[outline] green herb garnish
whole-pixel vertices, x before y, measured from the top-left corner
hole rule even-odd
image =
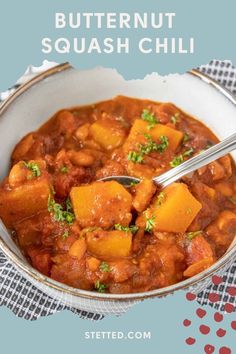
[[[156,152],[163,153],[169,145],[169,141],[167,136],[160,136],[159,141],[160,139],[160,143],[158,143],[154,142],[149,134],[144,134],[145,138],[147,139],[147,143],[145,144],[140,144],[139,147],[139,152],[134,151],[130,151],[128,155],[128,160],[129,160],[135,163],[142,163],[144,159],[144,155],[147,155],[152,152]]]
[[[173,168],[178,166],[184,162],[184,157],[187,157],[191,156],[194,151],[194,149],[192,148],[190,148],[178,156],[174,157],[174,159],[170,162],[170,166]]]
[[[160,143],[159,144],[153,141],[150,135],[149,134],[145,134],[145,138],[146,138],[148,142],[144,145],[140,145],[140,150],[143,155],[148,154],[151,152],[158,152],[162,153],[165,151],[169,144],[169,141],[167,136],[160,136],[159,141],[160,139]]]
[[[143,145],[140,145],[140,149],[141,155],[146,155],[152,152],[158,152],[162,153],[165,151],[169,144],[169,141],[167,136],[160,136],[160,139],[159,137],[160,142],[159,144],[153,141],[150,135],[148,134],[144,134],[145,138],[147,139],[147,143]]]
[[[55,220],[59,222],[65,222],[69,224],[71,224],[74,222],[75,218],[75,217],[74,213],[73,213],[67,209],[68,210],[63,210],[63,208],[61,204],[55,202],[55,200],[50,196],[48,200],[48,211],[53,214]]]
[[[67,231],[65,231],[62,236],[62,238],[64,241],[67,237],[68,239],[69,233],[68,231]]]
[[[136,186],[136,185],[140,183],[137,181],[133,181],[130,183],[130,187]]]
[[[70,198],[68,197],[66,200],[66,211],[70,212],[72,210],[72,206]]]
[[[183,155],[179,155],[179,156],[174,157],[172,161],[170,162],[170,166],[173,168],[178,166],[184,162],[184,160]]]
[[[139,227],[135,225],[127,226],[123,226],[120,224],[115,224],[114,227],[115,230],[123,231],[128,232],[132,232],[130,233],[134,234],[138,231]]]
[[[158,206],[162,205],[165,200],[165,196],[164,192],[162,192],[158,195],[157,200],[157,204]]]
[[[190,140],[190,138],[188,134],[186,133],[184,133],[183,142],[184,143]]]
[[[150,233],[155,225],[155,215],[154,215],[150,218],[146,218],[146,220],[145,231]]]
[[[107,287],[107,285],[103,284],[99,281],[99,280],[95,282],[95,289],[100,293],[104,293]]]
[[[40,177],[41,175],[41,171],[37,163],[31,162],[24,162],[25,167],[29,170],[32,171],[32,176],[36,177]]]
[[[69,170],[67,166],[63,166],[62,168],[61,166],[60,172],[64,174],[67,174]]]
[[[175,126],[177,122],[178,122],[179,114],[178,112],[174,114],[175,115],[171,117],[171,121]]]
[[[184,152],[183,153],[183,157],[187,157],[192,155],[194,151],[194,150],[192,147],[190,148]]]
[[[195,237],[201,234],[202,234],[202,230],[198,230],[200,231],[196,231],[187,233],[187,237],[190,241],[191,240]]]
[[[110,265],[108,263],[104,262],[102,262],[99,267],[99,269],[103,272],[110,272],[111,270]]]
[[[153,113],[150,113],[150,111],[146,109],[144,109],[142,113],[141,118],[147,122],[148,122],[148,129],[152,129],[158,122],[159,124],[159,120],[155,117]]]
[[[142,163],[144,159],[142,155],[143,154],[138,153],[135,151],[130,151],[128,155],[128,160],[133,162],[136,163]]]

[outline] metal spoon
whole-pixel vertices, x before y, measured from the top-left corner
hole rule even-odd
[[[153,182],[159,186],[159,188],[163,188],[178,180],[184,176],[214,161],[223,156],[236,149],[236,132],[230,136],[206,150],[195,156],[189,159],[178,166],[166,172],[159,176],[153,178]],[[139,178],[128,176],[111,176],[100,179],[102,181],[106,181],[115,180],[119,183],[129,188],[132,183],[138,183],[141,181]]]

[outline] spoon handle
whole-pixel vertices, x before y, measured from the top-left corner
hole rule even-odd
[[[157,177],[153,178],[153,181],[159,185],[163,188],[174,182],[184,176],[214,161],[232,151],[236,148],[236,132],[230,136],[206,150],[190,159],[178,166]]]

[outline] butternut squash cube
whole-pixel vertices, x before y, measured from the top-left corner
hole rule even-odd
[[[154,230],[178,233],[184,233],[192,222],[200,210],[202,206],[200,202],[191,194],[186,184],[180,183],[175,183],[165,188],[162,192],[162,199],[153,206],[154,210],[155,222]]]
[[[108,260],[116,258],[124,257],[128,257],[130,254],[132,243],[132,232],[118,231],[119,230],[110,231],[98,230],[91,232],[87,233],[86,238],[87,244],[87,248],[89,252],[99,258]]]
[[[48,203],[48,199],[50,195],[50,187],[49,182],[47,178],[39,178],[36,180],[32,180],[22,185],[11,190],[0,189],[0,216],[6,226],[10,228],[16,223],[23,219],[31,216],[43,210],[47,209]]]
[[[114,181],[109,181],[107,182],[95,182],[89,185],[81,186],[72,188],[70,195],[73,207],[77,220],[82,227],[89,227],[94,226],[107,228],[112,226],[117,223],[124,225],[128,225],[131,219],[131,213],[130,213],[132,202],[132,197],[122,185]]]
[[[149,129],[148,126],[148,122],[141,119],[136,119],[131,129],[124,148],[126,151],[134,148],[135,144],[145,143],[145,138],[144,134],[149,134],[154,141],[158,141],[161,136],[166,136],[169,141],[169,148],[174,151],[178,148],[183,138],[183,134],[182,132],[162,124],[156,124],[153,128]]]
[[[92,124],[90,128],[90,133],[93,139],[103,148],[107,150],[111,150],[121,146],[125,138],[126,134],[125,130],[122,128],[120,124],[108,119],[104,120],[100,120]]]

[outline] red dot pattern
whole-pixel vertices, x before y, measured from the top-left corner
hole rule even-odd
[[[216,348],[212,345],[208,344],[206,346],[205,344],[204,350],[206,354],[210,354],[214,353],[215,349]]]
[[[204,309],[198,308],[196,311],[197,316],[200,318],[201,318],[205,317],[206,313],[207,313]]]
[[[216,331],[216,335],[221,338],[222,337],[224,337],[226,333],[226,330],[225,330],[221,328],[220,328]]]
[[[214,285],[218,285],[223,282],[223,278],[216,275],[215,274],[212,278],[212,281]]]
[[[189,345],[191,345],[195,344],[196,340],[195,338],[190,337],[186,339],[186,343]]]
[[[231,328],[234,330],[236,330],[236,321],[232,321],[231,324]]]
[[[221,347],[219,351],[219,354],[231,354],[232,353],[230,348],[226,347]]]
[[[188,292],[186,295],[186,299],[189,301],[192,301],[196,299],[196,295],[192,293]]]
[[[217,322],[221,322],[223,319],[224,318],[222,314],[218,312],[217,311],[214,315],[214,320]]]
[[[211,332],[211,328],[204,324],[199,325],[199,331],[202,335],[207,336]],[[221,297],[218,293],[213,292],[208,295],[209,301],[213,303],[220,301]],[[211,344],[206,344],[203,351],[207,354],[211,354],[215,352],[216,348]],[[224,312],[231,313],[235,311],[235,306],[229,302],[224,305]],[[226,329],[222,328],[218,328],[215,333],[218,338],[223,338],[227,333]],[[212,276],[212,283],[217,286],[223,282],[223,278],[216,275]],[[207,311],[199,307],[196,311],[196,315],[201,319],[207,315]],[[230,348],[225,346],[219,348],[218,354],[231,354],[232,352]],[[219,323],[223,321],[224,317],[220,312],[215,312],[214,317],[215,322]],[[227,293],[232,297],[236,297],[236,287],[232,286],[227,288]],[[186,293],[187,301],[193,301],[196,299],[196,295],[190,292]],[[189,337],[184,341],[189,345],[194,345],[196,342],[196,338]],[[188,328],[193,322],[188,319],[183,320],[183,325]],[[236,331],[236,321],[231,321],[231,329]]]
[[[210,327],[205,325],[200,325],[199,330],[203,335],[205,335],[209,334],[210,330]]]
[[[185,327],[189,327],[191,325],[191,321],[187,319],[186,318],[183,322],[183,324]]]
[[[210,293],[208,297],[209,301],[211,301],[213,303],[218,302],[220,299],[220,295],[215,293]]]
[[[227,313],[231,313],[234,312],[235,308],[234,305],[230,304],[231,303],[227,303],[224,305],[224,309]]]
[[[231,296],[236,296],[236,287],[229,287],[227,290],[228,294]]]

